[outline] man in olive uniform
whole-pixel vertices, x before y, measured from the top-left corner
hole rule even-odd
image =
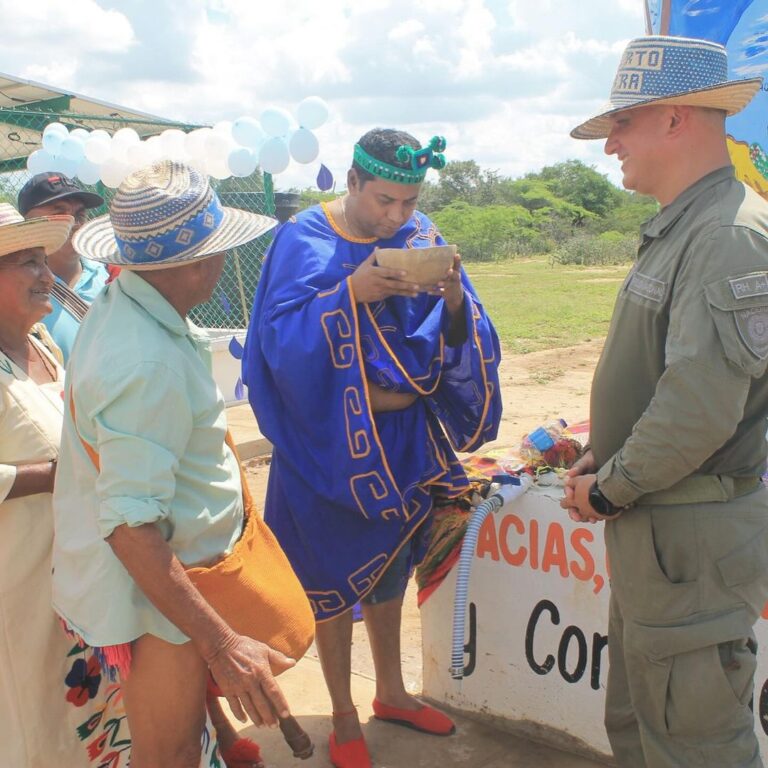
[[[666,768],[684,766],[752,768],[762,766],[750,706],[757,655],[753,627],[768,596],[768,492],[759,481],[766,465],[766,415],[768,411],[768,203],[735,179],[727,148],[724,117],[742,110],[761,86],[760,79],[728,81],[726,53],[720,45],[686,38],[646,37],[632,41],[624,53],[606,110],[573,130],[575,139],[606,138],[605,152],[621,161],[624,187],[657,198],[661,211],[644,225],[636,263],[620,290],[606,343],[594,377],[591,399],[591,449],[569,474],[563,505],[575,521],[606,521],[605,536],[611,571],[606,727],[616,760],[621,767]]]

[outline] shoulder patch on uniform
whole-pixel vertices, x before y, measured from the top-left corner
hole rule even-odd
[[[642,273],[635,271],[631,277],[626,289],[635,294],[659,303],[663,302],[666,296],[667,290],[667,284],[666,282]]]
[[[733,278],[728,281],[735,299],[739,299],[748,298],[757,296],[768,295],[768,272],[757,272],[748,275],[744,275],[737,278]]]
[[[738,330],[742,340],[752,353],[762,360],[768,359],[768,305],[737,310],[733,313]]]

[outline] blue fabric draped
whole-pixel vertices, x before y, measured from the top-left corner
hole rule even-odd
[[[466,342],[454,347],[444,341],[450,320],[442,298],[421,293],[417,298],[394,297],[372,304],[357,304],[348,277],[375,247],[421,247],[444,243],[432,221],[418,211],[392,238],[373,242],[350,241],[341,235],[324,209],[315,206],[281,227],[265,260],[254,303],[243,359],[243,379],[262,432],[274,446],[264,517],[274,531],[303,584],[319,621],[351,609],[373,586],[392,558],[430,516],[433,494],[455,497],[468,487],[467,478],[453,450],[471,451],[496,436],[501,414],[497,369],[500,358],[498,337],[464,273]],[[367,381],[391,391],[420,394],[412,406],[399,411],[372,413]]]

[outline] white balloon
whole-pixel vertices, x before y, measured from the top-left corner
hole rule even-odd
[[[200,173],[204,175],[209,175],[209,171],[208,168],[209,164],[204,156],[192,156],[188,164]]]
[[[82,128],[74,128],[69,134],[70,137],[80,138],[84,142],[90,134],[86,129]]]
[[[106,130],[102,129],[96,129],[87,134],[88,137],[87,140],[91,140],[95,139],[100,140],[105,139],[111,142],[111,136]]]
[[[232,175],[236,177],[246,177],[250,175],[255,171],[258,164],[258,159],[254,151],[245,147],[239,147],[230,152],[227,164]]]
[[[43,131],[43,138],[47,135],[54,134],[58,134],[63,138],[68,135],[68,130],[66,126],[61,123],[57,122],[53,122],[48,124]]]
[[[88,137],[84,147],[84,154],[86,159],[93,163],[98,164],[104,161],[110,156],[111,150],[111,137],[105,132],[99,133],[95,132]]]
[[[47,133],[44,132],[41,139],[42,146],[51,156],[56,155],[59,151],[64,140],[67,136],[67,133],[63,134],[57,131],[51,131]]]
[[[84,145],[81,138],[73,133],[63,141],[59,150],[59,154],[66,159],[78,163],[84,158]]]
[[[167,129],[160,134],[160,145],[162,149],[164,158],[172,160],[178,160],[186,158],[185,144],[186,134],[179,129]]]
[[[241,145],[253,149],[258,149],[266,140],[266,134],[257,120],[251,117],[242,117],[233,122],[232,128],[232,137]]]
[[[297,119],[301,127],[312,129],[316,129],[320,127],[327,121],[329,114],[329,108],[325,101],[318,97],[313,96],[304,99],[298,106],[296,111]]]
[[[299,163],[305,164],[313,162],[318,156],[319,152],[319,143],[315,135],[308,128],[300,128],[291,135],[289,142],[289,148],[291,156]]]
[[[100,178],[101,169],[99,164],[91,162],[85,157],[79,164],[76,175],[83,184],[90,185],[96,184]]]
[[[291,115],[283,109],[276,107],[267,107],[262,112],[260,116],[260,123],[267,136],[272,137],[279,137],[284,135],[290,130],[291,124]]]
[[[207,139],[213,132],[211,128],[206,127],[196,129],[185,135],[185,147],[191,158],[198,158],[205,156],[205,144]]]
[[[232,175],[225,157],[223,160],[220,158],[208,158],[206,165],[208,175],[220,180],[228,178]]]
[[[151,165],[153,161],[152,156],[152,149],[147,146],[146,142],[139,142],[141,143],[129,147],[126,153],[126,164],[134,171]]]
[[[284,140],[280,137],[271,137],[262,147],[259,154],[259,164],[263,171],[272,174],[278,174],[284,171],[288,167],[290,160],[290,155],[288,147]]]
[[[213,127],[213,132],[229,137],[231,137],[232,133],[232,128],[233,124],[232,121],[218,121]]]
[[[206,138],[205,145],[205,154],[206,158],[221,166],[225,166],[230,153],[237,146],[231,136],[227,136],[222,133],[214,132]]]
[[[114,135],[112,139],[113,148],[112,155],[117,154],[115,150],[118,148],[121,150],[126,149],[133,144],[137,144],[140,140],[137,132],[132,128],[126,127],[118,130]]]
[[[27,168],[31,174],[36,175],[53,169],[53,158],[45,149],[39,149],[31,153],[27,159]]]
[[[111,157],[102,164],[100,171],[100,179],[105,186],[116,189],[130,172],[130,168],[124,163],[113,157]]]
[[[149,164],[153,164],[159,161],[163,156],[163,150],[161,138],[160,136],[151,136],[143,142],[149,160]]]

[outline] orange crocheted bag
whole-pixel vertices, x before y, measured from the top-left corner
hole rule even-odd
[[[303,656],[313,641],[315,623],[312,609],[304,591],[287,558],[274,535],[255,510],[245,475],[241,467],[245,519],[243,533],[230,554],[211,567],[194,567],[186,569],[190,579],[206,600],[232,628],[236,632],[256,639],[297,660]],[[234,446],[228,433],[226,442],[238,457]]]

